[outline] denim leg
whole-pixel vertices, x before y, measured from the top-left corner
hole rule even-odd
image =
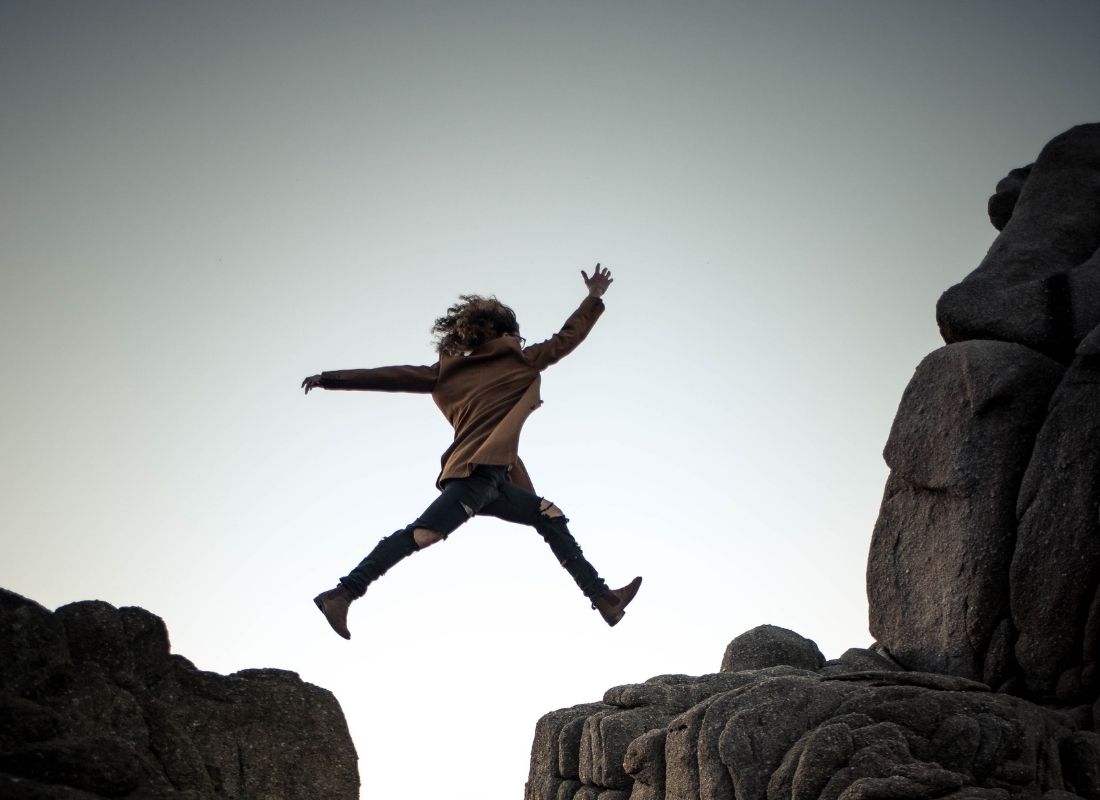
[[[368,585],[382,576],[393,566],[417,550],[412,528],[405,528],[381,539],[370,553],[347,575],[339,580],[355,597],[360,597],[366,592]]]
[[[448,481],[442,492],[414,522],[379,541],[375,547],[341,582],[354,596],[359,597],[365,593],[368,585],[382,576],[393,566],[419,549],[415,542],[414,531],[418,528],[430,529],[446,537],[497,496],[499,486],[505,481],[506,471],[504,467],[478,467],[470,477]]]
[[[568,519],[564,516],[551,517],[543,513],[542,498],[506,482],[500,488],[500,496],[480,510],[483,515],[494,516],[503,520],[534,527],[548,545],[560,563],[587,597],[594,600],[609,591],[607,584],[600,577],[597,571],[584,556],[582,550],[568,529]]]
[[[447,536],[498,497],[501,486],[506,484],[507,468],[495,466],[478,466],[469,477],[449,480],[441,493],[417,519],[410,525],[410,529],[425,528]]]

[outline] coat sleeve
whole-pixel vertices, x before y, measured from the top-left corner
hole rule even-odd
[[[526,347],[523,352],[527,360],[540,371],[552,365],[575,349],[585,338],[605,308],[603,301],[599,298],[588,296],[569,317],[559,332],[546,341]]]
[[[429,366],[412,366],[406,365],[364,369],[355,369],[327,371],[321,373],[322,380],[321,385],[325,390],[357,390],[424,393],[429,393],[433,391],[437,382],[439,363]]]

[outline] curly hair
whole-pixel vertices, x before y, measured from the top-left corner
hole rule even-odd
[[[512,335],[519,338],[519,326],[514,311],[492,296],[487,298],[476,294],[460,295],[460,302],[449,307],[446,315],[436,319],[432,327],[437,352],[441,355],[454,356],[473,350],[487,342],[504,335]]]

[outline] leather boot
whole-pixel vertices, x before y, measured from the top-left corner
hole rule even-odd
[[[642,577],[636,577],[633,581],[620,589],[608,591],[593,601],[592,607],[598,611],[609,626],[614,626],[621,620],[625,613],[626,606],[633,600],[639,589],[642,581]]]
[[[347,616],[350,603],[356,599],[347,588],[339,584],[333,589],[323,592],[314,598],[314,602],[335,632],[345,639],[350,639],[351,635],[347,627]]]

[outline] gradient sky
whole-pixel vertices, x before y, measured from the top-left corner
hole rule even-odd
[[[0,295],[2,550],[0,584],[52,608],[84,598],[145,607],[167,619],[175,650],[210,671],[281,666],[337,693],[358,746],[365,797],[520,798],[535,721],[544,713],[659,674],[716,672],[729,639],[763,622],[789,627],[817,641],[828,658],[868,644],[864,565],[886,473],[881,454],[901,392],[921,357],[940,345],[933,310],[938,294],[976,267],[995,235],[984,208],[996,182],[1071,124],[1100,120],[1100,2],[940,2],[310,2],[0,0]],[[450,430],[427,396],[321,392],[302,397],[300,379],[323,369],[432,362],[429,325],[461,292],[494,293],[515,308],[529,342],[552,335],[585,294],[578,271],[600,261],[615,273],[606,313],[584,346],[544,375],[544,407],[528,421],[521,450],[538,489],[564,509],[587,555],[614,586],[642,573],[647,581],[623,623],[607,630],[533,531],[482,518],[393,570],[352,608],[350,644],[333,635],[309,600],[427,505]]]

